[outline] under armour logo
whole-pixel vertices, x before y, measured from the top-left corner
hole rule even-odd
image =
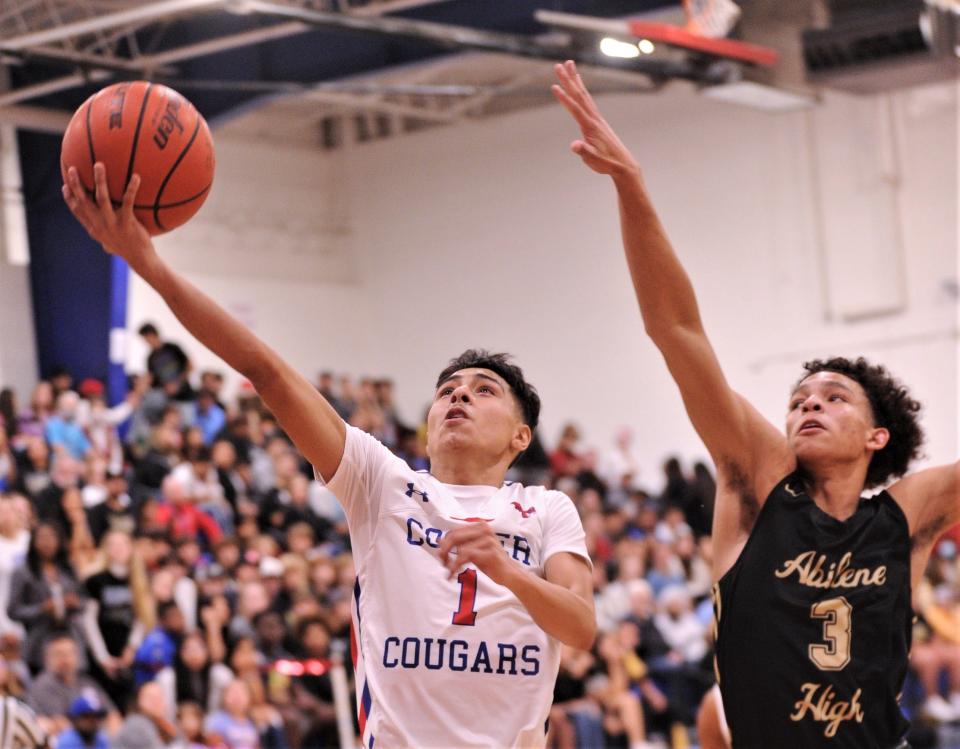
[[[420,491],[414,488],[414,483],[407,483],[407,491],[405,492],[406,496],[411,497],[415,494],[420,495],[423,502],[429,502],[428,493],[424,491]]]
[[[521,514],[522,518],[526,519],[531,515],[535,513],[535,508],[532,506],[525,511],[522,507],[518,502],[514,501],[512,505]]]

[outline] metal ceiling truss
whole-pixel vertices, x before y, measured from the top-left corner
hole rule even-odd
[[[595,41],[555,32],[534,37],[384,15],[445,0],[109,0],[4,0],[0,18],[0,66],[20,65],[35,61],[64,69],[64,75],[13,90],[0,90],[0,121],[54,131],[65,125],[65,116],[28,105],[29,100],[93,82],[106,84],[110,79],[140,77],[163,82],[186,91],[207,88],[251,91],[266,95],[300,95],[329,111],[378,113],[421,124],[443,124],[504,109],[493,104],[500,97],[518,102],[544,97],[544,65],[526,66],[515,58],[553,61],[568,58],[621,73],[630,91],[649,90],[677,78],[707,84],[727,81],[738,76],[738,69],[728,63],[677,56],[616,61],[599,53]],[[361,80],[308,84],[289,82],[191,80],[178,78],[177,63],[229,50],[284,38],[318,28],[357,34],[373,34],[427,41],[443,49],[485,53],[472,59],[511,59],[509,67],[498,63],[466,69],[445,58],[395,74],[396,69],[385,69]],[[156,51],[171,21],[193,15],[223,11],[259,15],[276,21],[268,26]],[[449,77],[452,68],[463,78]]]

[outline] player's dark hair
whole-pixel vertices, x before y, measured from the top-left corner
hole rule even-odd
[[[156,327],[153,323],[147,322],[142,325],[138,330],[138,334],[141,336],[152,335],[159,335],[158,329]]]
[[[510,355],[503,353],[494,353],[481,349],[469,349],[450,361],[449,365],[440,373],[436,384],[437,388],[459,370],[470,368],[478,368],[487,369],[496,373],[507,383],[521,408],[524,422],[533,430],[538,423],[541,404],[539,396],[535,388],[525,380],[522,370],[511,362]]]
[[[853,360],[842,357],[806,361],[803,366],[807,373],[797,384],[813,374],[824,371],[841,374],[857,382],[864,390],[872,409],[875,425],[887,429],[891,435],[887,445],[874,453],[869,465],[864,488],[871,488],[885,484],[890,478],[897,478],[905,474],[912,460],[920,457],[924,434],[919,422],[920,403],[911,397],[906,387],[896,379],[881,365],[873,365],[862,357]]]

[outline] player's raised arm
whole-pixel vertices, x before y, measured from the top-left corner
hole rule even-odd
[[[191,334],[236,370],[248,378],[300,450],[326,480],[331,478],[339,464],[344,450],[345,428],[343,421],[309,381],[213,300],[173,270],[159,257],[147,232],[134,216],[133,207],[139,179],[136,175],[131,179],[119,210],[114,210],[109,197],[104,166],[98,163],[95,167],[96,203],[87,198],[75,168],[69,170],[63,194],[70,209],[93,239],[101,243],[106,251],[122,257],[138,275],[156,290]]]
[[[928,468],[909,475],[890,486],[888,490],[902,508],[908,520],[912,543],[911,549],[913,556],[922,555],[920,563],[914,565],[914,586],[918,583],[934,543],[945,530],[960,522],[960,460],[954,463]]]
[[[646,190],[638,164],[599,111],[571,61],[555,67],[558,84],[553,86],[554,95],[575,119],[583,135],[570,146],[592,170],[612,177],[617,190],[625,254],[646,331],[660,350],[680,390],[692,422],[721,471],[727,465],[758,479],[758,473],[774,477],[753,487],[769,490],[784,474],[781,469],[790,460],[784,436],[730,388],[704,330],[692,284],[669,241]]]

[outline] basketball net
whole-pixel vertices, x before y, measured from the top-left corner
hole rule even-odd
[[[687,20],[685,27],[686,31],[700,36],[712,38],[726,38],[737,22],[741,14],[739,6],[731,0],[683,0],[683,5]]]

